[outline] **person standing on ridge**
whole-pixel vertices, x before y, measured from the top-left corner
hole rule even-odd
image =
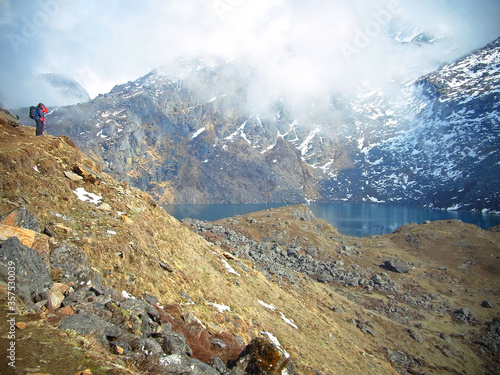
[[[44,132],[45,124],[45,118],[43,114],[48,113],[48,109],[42,104],[44,103],[39,103],[36,110],[35,120],[36,124],[36,136],[42,136]]]

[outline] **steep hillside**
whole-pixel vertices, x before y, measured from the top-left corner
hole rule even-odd
[[[164,212],[148,194],[112,179],[66,137],[35,137],[33,127],[13,126],[0,114],[1,222],[0,275],[8,282],[8,257],[17,249],[16,267],[29,270],[28,274],[17,274],[17,323],[28,323],[17,328],[17,366],[45,373],[61,373],[60,357],[66,357],[65,345],[74,346],[70,374],[87,368],[96,374],[222,374],[388,374],[405,373],[420,374],[495,374],[499,369],[498,355],[500,238],[497,228],[487,231],[456,221],[406,225],[390,235],[361,238],[344,237],[327,223],[314,217],[305,205],[294,206],[208,223],[189,220],[182,224]],[[0,288],[2,301],[7,300],[6,284]],[[3,317],[11,306],[2,302]],[[6,340],[1,340],[2,351],[7,351]]]

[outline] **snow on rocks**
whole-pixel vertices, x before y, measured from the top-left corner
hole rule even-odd
[[[98,205],[102,199],[102,198],[101,194],[97,195],[93,193],[88,192],[83,188],[81,187],[74,190],[73,193],[77,195],[78,199],[85,202],[88,201],[91,203]]]

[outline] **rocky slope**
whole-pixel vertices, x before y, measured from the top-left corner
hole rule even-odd
[[[16,126],[16,120],[0,114],[0,164],[2,171],[0,205],[0,273],[4,282],[0,288],[2,316],[17,311],[15,329],[2,317],[2,327],[16,334],[17,367],[45,373],[60,373],[66,345],[74,347],[66,370],[72,374],[85,369],[97,374],[294,374],[351,374],[440,373],[495,374],[499,369],[498,355],[500,239],[497,227],[487,231],[457,221],[411,224],[390,235],[361,238],[345,237],[302,205],[261,212],[208,224],[189,220],[182,224],[167,214],[146,193],[114,180],[66,137],[35,137],[33,128]],[[9,263],[16,263],[15,306],[9,303]],[[2,352],[7,352],[5,336],[0,342]],[[2,373],[12,368],[2,361]]]
[[[300,107],[294,106],[284,97],[263,92],[259,84],[263,76],[249,62],[208,59],[181,61],[159,69],[135,81],[120,85],[89,103],[56,109],[48,118],[48,132],[53,135],[62,134],[70,137],[108,172],[150,193],[162,203],[230,203],[332,201],[378,201],[402,203],[438,208],[500,211],[497,187],[499,154],[498,91],[500,45],[498,40],[464,58],[414,82],[396,83],[385,91],[356,87],[351,94],[332,92],[329,96],[306,99]]]

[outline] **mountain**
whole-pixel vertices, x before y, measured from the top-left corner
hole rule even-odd
[[[298,108],[282,96],[262,92],[258,84],[263,78],[261,72],[246,61],[209,59],[180,61],[152,72],[136,81],[117,86],[109,93],[84,104],[60,108],[49,116],[47,130],[50,134],[66,134],[104,166],[104,170],[150,193],[162,203],[226,203],[335,201],[400,203],[445,209],[500,211],[500,203],[496,183],[499,177],[498,116],[499,40],[414,82],[396,83],[382,91],[374,91],[367,87],[354,88],[352,93],[333,92],[325,97],[310,98]],[[408,33],[412,40],[425,38]]]
[[[500,93],[500,38],[496,41],[454,63],[444,66],[436,72],[424,76],[415,83],[415,99],[411,104],[415,109],[415,116],[410,129],[392,138],[365,148],[367,167],[364,172],[367,180],[372,182],[373,194],[378,200],[396,201],[400,199],[413,200],[421,205],[436,208],[499,210],[500,194],[495,187],[500,181],[499,115]]]
[[[66,136],[35,137],[32,127],[20,126],[14,117],[0,110],[0,262],[0,329],[16,341],[0,340],[0,350],[10,355],[0,362],[0,373],[12,373],[11,362],[18,368],[53,374],[269,375],[398,374],[491,374],[498,373],[500,322],[498,318],[500,261],[500,228],[486,230],[454,220],[405,225],[389,235],[357,238],[340,235],[334,227],[315,217],[305,205],[288,206],[212,222],[187,220],[182,223],[167,214],[147,193],[112,178]]]
[[[91,99],[87,91],[79,83],[69,76],[52,73],[50,74],[42,74],[38,77],[37,84],[41,86],[40,92],[43,92],[43,96],[45,99],[46,105],[55,106],[61,106],[89,102]]]

